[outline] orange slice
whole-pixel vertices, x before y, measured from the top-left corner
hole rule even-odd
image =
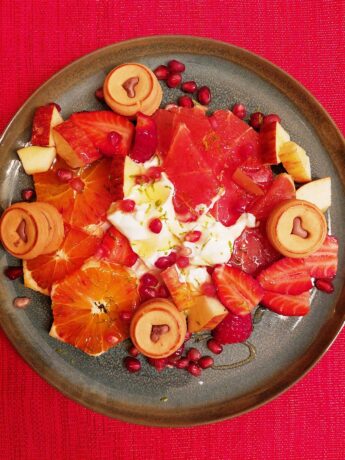
[[[130,270],[119,265],[91,259],[78,270],[67,277],[61,282],[54,285],[52,291],[52,308],[54,319],[50,335],[62,341],[70,344],[91,355],[100,355],[129,336],[128,324],[121,320],[120,315],[121,311],[129,311],[135,309],[138,299],[137,280]]]

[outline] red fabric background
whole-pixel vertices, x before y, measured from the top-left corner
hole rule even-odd
[[[4,128],[17,109],[34,90],[60,68],[86,53],[117,41],[145,35],[164,34],[189,34],[215,38],[247,48],[274,62],[302,82],[319,100],[345,133],[344,75],[345,71],[345,2],[341,0],[288,0],[204,1],[182,0],[141,1],[61,0],[1,0],[0,5],[1,86],[0,131]],[[341,334],[326,356],[306,377],[281,397],[261,408],[237,419],[213,425],[186,429],[162,429],[136,426],[109,419],[84,408],[64,397],[34,373],[13,348],[0,330],[0,458],[5,460],[20,459],[102,459],[181,460],[269,459],[278,460],[318,459],[341,460],[345,458],[345,366],[345,332]]]

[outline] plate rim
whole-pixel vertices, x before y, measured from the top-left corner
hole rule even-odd
[[[66,396],[99,413],[128,422],[144,425],[167,427],[186,427],[218,422],[239,416],[264,405],[277,397],[303,378],[316,364],[328,350],[340,332],[345,322],[345,309],[341,310],[345,300],[345,282],[335,302],[334,315],[323,324],[319,333],[308,349],[298,361],[298,366],[290,365],[268,389],[262,394],[251,396],[251,402],[236,407],[231,399],[221,403],[216,403],[194,410],[192,415],[187,411],[173,409],[160,411],[154,415],[145,413],[145,408],[134,410],[132,406],[121,405],[109,406],[109,401],[96,401],[88,389],[74,389],[70,379],[61,377],[48,369],[43,359],[35,355],[35,347],[23,347],[23,334],[19,326],[13,323],[11,317],[2,314],[2,308],[0,308],[0,325],[14,347],[24,359],[40,376]],[[15,121],[29,107],[38,94],[62,75],[94,57],[124,48],[135,49],[150,46],[157,52],[151,52],[149,56],[164,53],[183,53],[205,55],[212,55],[239,65],[254,73],[276,88],[288,98],[308,120],[326,151],[335,164],[344,189],[345,179],[345,165],[344,161],[345,141],[340,131],[326,110],[304,86],[278,66],[250,51],[222,41],[186,35],[155,35],[117,42],[95,50],[75,60],[54,74],[33,92],[11,119],[0,137],[1,145]],[[323,329],[330,329],[331,334],[322,334]],[[315,129],[317,124],[323,128],[319,130]],[[281,382],[283,373],[285,381]],[[245,399],[246,395],[238,399]]]

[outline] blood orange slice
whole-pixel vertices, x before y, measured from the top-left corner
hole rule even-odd
[[[54,253],[46,255],[42,255],[33,259],[24,262],[24,280],[25,286],[47,295],[50,293],[53,283],[58,282],[78,268],[83,264],[85,260],[92,256],[95,252],[101,240],[95,236],[90,235],[79,229],[73,228],[67,229],[65,238],[60,248]]]
[[[120,315],[122,311],[131,311],[135,309],[138,300],[137,281],[130,270],[119,265],[90,259],[78,270],[67,277],[61,282],[54,285],[52,291],[52,307],[54,319],[50,335],[60,340],[68,343],[91,355],[100,355],[129,336],[128,324],[121,320]]]

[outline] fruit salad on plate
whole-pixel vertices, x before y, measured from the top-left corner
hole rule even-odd
[[[205,369],[214,366],[214,356],[222,352],[224,345],[246,342],[253,330],[253,315],[258,306],[284,316],[301,316],[309,314],[311,290],[315,288],[327,293],[333,292],[332,280],[336,276],[338,244],[335,236],[329,234],[325,213],[331,205],[331,177],[312,179],[309,155],[289,136],[278,115],[256,112],[247,117],[245,105],[237,102],[231,109],[207,110],[212,98],[211,89],[191,81],[183,81],[184,64],[175,59],[153,71],[142,64],[124,63],[111,71],[95,94],[104,105],[104,110],[78,112],[63,120],[59,106],[54,102],[37,108],[33,117],[31,141],[17,152],[25,173],[32,176],[34,187],[22,191],[22,201],[13,204],[4,211],[0,223],[0,237],[5,250],[22,261],[22,266],[8,267],[4,274],[11,280],[24,276],[24,286],[51,297],[53,318],[50,335],[93,356],[101,355],[130,337],[131,343],[123,365],[131,372],[139,372],[144,358],[159,371],[168,366],[186,370],[196,377]],[[185,345],[196,334],[206,336],[210,355],[202,356],[199,349]],[[162,87],[181,89],[178,101],[161,108]],[[14,307],[24,308],[30,304],[30,291],[27,296],[14,299]]]

